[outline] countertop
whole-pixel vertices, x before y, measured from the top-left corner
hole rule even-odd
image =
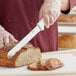
[[[68,50],[65,50],[52,52],[45,52],[47,56],[48,54],[52,55],[54,55],[57,54],[55,55],[60,54],[74,54],[72,55],[76,56],[76,49],[72,49]],[[51,74],[47,75],[49,74],[44,75],[46,74],[39,75],[41,74],[36,75],[34,74],[35,75],[30,74],[32,75],[17,75],[18,76],[76,76],[76,73],[72,74]],[[2,75],[0,75],[0,76],[4,76]],[[7,76],[8,76],[8,75],[4,75]],[[11,76],[13,76],[12,74]],[[10,76],[11,75],[9,75],[9,76]],[[15,76],[16,76],[16,75],[15,75]]]
[[[76,56],[76,49],[71,49],[69,50],[65,50],[52,52],[47,52],[47,55],[49,53],[53,55],[54,54],[72,54]],[[50,75],[46,74],[48,75],[32,75],[35,76],[76,76],[76,74],[64,74],[54,75]]]

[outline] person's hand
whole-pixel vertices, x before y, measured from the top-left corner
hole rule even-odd
[[[52,26],[54,23],[60,15],[61,4],[61,0],[44,0],[44,2],[40,10],[39,15],[39,19],[41,19],[39,20],[44,19],[45,24],[46,28],[49,28],[51,24]]]
[[[11,42],[17,42],[17,41],[14,37],[13,35],[8,32],[1,26],[0,27],[0,48],[1,48],[10,43]]]

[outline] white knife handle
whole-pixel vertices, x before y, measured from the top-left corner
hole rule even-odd
[[[37,24],[38,27],[39,25],[40,30],[43,31],[44,30],[45,22],[44,24],[44,19],[41,19]]]

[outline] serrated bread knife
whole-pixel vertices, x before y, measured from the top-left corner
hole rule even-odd
[[[25,45],[34,37],[39,33],[39,32],[44,30],[44,20],[42,18],[42,20],[38,22],[34,29],[25,36],[19,43],[8,52],[7,56],[10,60],[16,53],[17,52]]]

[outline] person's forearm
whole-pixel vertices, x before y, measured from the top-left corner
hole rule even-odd
[[[61,0],[61,11],[65,11],[69,9],[70,9],[70,0]]]
[[[70,7],[70,0],[60,0],[61,4],[61,10],[64,11],[68,10]],[[51,2],[51,0],[44,0],[45,3]]]

